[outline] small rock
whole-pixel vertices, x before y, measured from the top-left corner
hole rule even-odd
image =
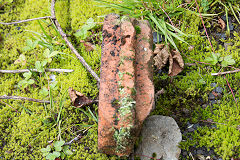
[[[216,87],[217,85],[217,83],[211,83],[210,86],[212,87]]]
[[[203,155],[204,152],[200,149],[198,151],[197,149],[197,154]]]
[[[179,128],[177,124],[173,118],[165,116],[155,115],[154,116],[148,117],[145,122],[143,126],[141,134],[142,140],[142,141],[139,145],[136,151],[136,154],[151,157],[153,153],[156,153],[156,158],[158,159],[163,158],[163,160],[178,160],[181,150],[178,146],[182,139],[182,136]],[[141,157],[141,160],[149,160],[149,158],[143,157]]]
[[[223,92],[223,88],[221,87],[216,87],[213,91],[220,94]]]
[[[214,100],[215,98],[214,94],[212,93],[210,93],[208,99],[210,100]]]

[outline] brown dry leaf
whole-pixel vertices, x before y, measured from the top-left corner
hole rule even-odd
[[[96,47],[96,46],[89,42],[85,42],[84,45],[87,52],[93,51]]]
[[[183,70],[184,66],[184,62],[182,58],[182,57],[178,51],[174,50],[173,49],[169,57],[169,74],[167,75],[171,76],[175,76],[181,72]]]
[[[94,100],[92,100],[87,97],[81,93],[71,88],[68,89],[68,90],[71,101],[73,105],[73,106],[81,108],[81,107],[92,104],[93,102],[94,104]]]
[[[182,58],[182,57],[178,51],[174,50],[172,50],[170,51],[169,43],[168,45],[160,44],[156,44],[156,47],[154,51],[154,54],[158,54],[154,57],[155,64],[153,65],[156,65],[158,69],[162,69],[167,63],[169,60],[169,70],[168,75],[171,76],[175,76],[181,72],[183,70],[184,66],[184,62]]]
[[[154,51],[154,54],[158,54],[154,57],[155,64],[153,65],[156,65],[158,69],[160,69],[165,66],[170,55],[169,47],[168,45],[160,44],[156,44],[156,47]]]
[[[221,28],[223,29],[221,30],[224,30],[226,26],[225,22],[219,17],[218,22],[219,23]]]
[[[96,46],[89,42],[82,40],[80,40],[80,43],[83,43],[84,47],[85,45],[85,50],[88,52],[92,51],[96,49]]]

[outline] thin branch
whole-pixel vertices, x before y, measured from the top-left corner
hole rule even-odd
[[[62,37],[65,41],[68,46],[80,61],[82,64],[82,65],[86,67],[86,68],[90,73],[97,81],[98,83],[100,82],[100,78],[98,76],[86,62],[82,56],[81,56],[68,39],[66,34],[63,31],[59,23],[56,18],[55,13],[55,0],[52,0],[51,3],[51,18],[59,32]]]
[[[240,69],[238,69],[236,70],[223,72],[213,73],[210,75],[215,76],[228,74],[239,72],[240,72]]]
[[[14,108],[8,104],[0,100],[0,103],[2,103],[6,105],[7,106],[8,106],[13,109],[18,113],[18,111]]]
[[[27,69],[23,69],[21,70],[0,70],[0,73],[22,73],[31,71],[32,72],[38,72],[37,69],[29,69],[31,70]],[[67,69],[45,69],[45,72],[56,72],[60,73],[65,72],[70,73],[68,72],[72,72],[75,70]]]
[[[236,99],[232,89],[230,85],[226,76],[224,75],[225,78],[228,86],[232,94],[234,99],[237,106],[238,109],[237,99],[236,101]]]
[[[83,134],[91,128],[93,127],[89,127],[83,131],[83,133],[78,134],[78,135],[68,142],[64,143],[64,145],[71,145],[74,141],[78,141],[79,139],[83,138],[82,134]]]
[[[13,96],[9,96],[3,95],[5,96],[0,96],[0,99],[7,99],[22,100],[33,101],[34,102],[45,103],[49,104],[50,102],[51,101],[47,101],[35,99],[26,97]]]
[[[49,16],[44,16],[46,17],[41,17],[29,19],[19,21],[6,23],[2,22],[0,22],[0,24],[5,25],[11,25],[16,24],[23,23],[36,20],[45,19],[52,18]]]

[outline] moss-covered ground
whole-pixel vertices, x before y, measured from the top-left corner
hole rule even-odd
[[[48,100],[52,97],[53,105],[17,100],[0,100],[0,159],[7,160],[14,159],[18,160],[44,159],[40,150],[48,145],[50,141],[59,141],[59,134],[67,143],[79,134],[81,139],[71,144],[72,155],[65,159],[118,159],[117,157],[104,155],[97,150],[97,123],[92,116],[88,116],[78,109],[71,106],[70,99],[66,90],[70,87],[96,100],[98,96],[97,82],[86,70],[60,37],[56,33],[49,20],[41,20],[13,25],[0,25],[0,70],[28,69],[35,68],[35,62],[44,60],[43,52],[47,48],[37,45],[33,50],[25,51],[26,40],[35,38],[38,33],[45,39],[43,30],[53,38],[51,48],[62,53],[53,58],[52,62],[47,64],[46,68],[74,69],[72,73],[33,73],[32,78],[35,83],[23,88],[17,84],[24,78],[22,73],[12,74],[0,73],[0,95],[17,96]],[[187,11],[178,18],[179,27],[183,32],[192,36],[185,38],[186,43],[178,42],[177,44],[182,53],[187,54],[183,58],[185,63],[195,63],[195,65],[186,65],[182,73],[174,77],[169,77],[164,73],[155,72],[154,78],[156,91],[164,89],[164,94],[160,95],[156,103],[156,108],[152,114],[157,114],[171,116],[177,121],[183,134],[188,123],[201,125],[195,131],[183,135],[183,141],[180,145],[187,153],[193,152],[193,148],[204,147],[214,150],[214,155],[223,159],[240,158],[240,134],[239,129],[240,121],[239,110],[224,76],[212,76],[211,73],[228,70],[232,68],[223,68],[217,65],[201,64],[190,59],[205,63],[205,58],[211,55],[211,48],[204,34],[200,16]],[[97,42],[95,50],[87,53],[79,38],[73,36],[89,18],[93,18],[96,22],[103,22],[103,16],[113,11],[109,9],[101,8],[94,2],[90,0],[57,0],[56,5],[56,16],[62,27],[75,47],[97,74],[100,73],[101,46]],[[12,1],[0,1],[0,22],[9,22],[50,15],[50,0],[18,0]],[[238,67],[240,63],[240,47],[239,24],[235,21],[234,26],[235,30],[232,30],[230,38],[220,39],[215,36],[211,36],[211,32],[218,33],[215,29],[211,28],[214,24],[210,18],[204,18],[216,53],[222,56],[231,55],[236,62],[233,66]],[[240,72],[225,75],[238,103],[239,100]],[[51,74],[56,76],[57,88],[51,91],[50,96],[43,96],[40,92],[43,87],[49,88]],[[223,92],[214,103],[210,101],[209,94],[217,87],[221,87]],[[14,63],[22,55],[26,56],[26,64]],[[97,105],[93,105],[89,107],[95,115],[97,112]],[[101,23],[97,23],[96,31],[101,31]],[[192,159],[188,156],[182,155],[182,159]],[[223,44],[231,44],[226,49]],[[88,108],[82,108],[88,113]],[[213,82],[216,86],[212,87]],[[234,18],[229,11],[230,16]],[[224,33],[226,31],[218,31]]]

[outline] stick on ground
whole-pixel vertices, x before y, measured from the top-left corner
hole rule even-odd
[[[98,83],[100,82],[100,78],[98,76],[86,62],[82,56],[81,56],[68,39],[66,34],[63,31],[59,23],[56,18],[55,13],[55,2],[57,1],[53,0],[51,2],[51,18],[59,32],[62,37],[65,41],[68,46],[80,61],[82,64],[82,65],[86,67],[86,68],[90,73],[97,81]]]
[[[21,70],[0,70],[0,73],[22,73],[31,71],[32,72],[38,72],[37,69],[29,69],[31,70],[27,69],[23,69]],[[65,72],[70,73],[68,72],[72,72],[75,70],[67,69],[45,69],[45,72],[56,72],[60,73]]]
[[[41,17],[30,19],[23,20],[19,21],[6,23],[2,22],[0,22],[0,24],[5,25],[10,25],[22,23],[36,20],[45,19],[52,18],[49,16],[44,16],[46,17]]]
[[[5,96],[0,96],[0,99],[7,99],[20,100],[24,100],[31,101],[35,102],[44,103],[50,104],[50,101],[41,100],[25,97],[13,96],[9,96],[3,95]]]
[[[214,76],[223,75],[233,73],[240,72],[240,69],[238,69],[236,70],[223,72],[213,73],[210,75]]]

